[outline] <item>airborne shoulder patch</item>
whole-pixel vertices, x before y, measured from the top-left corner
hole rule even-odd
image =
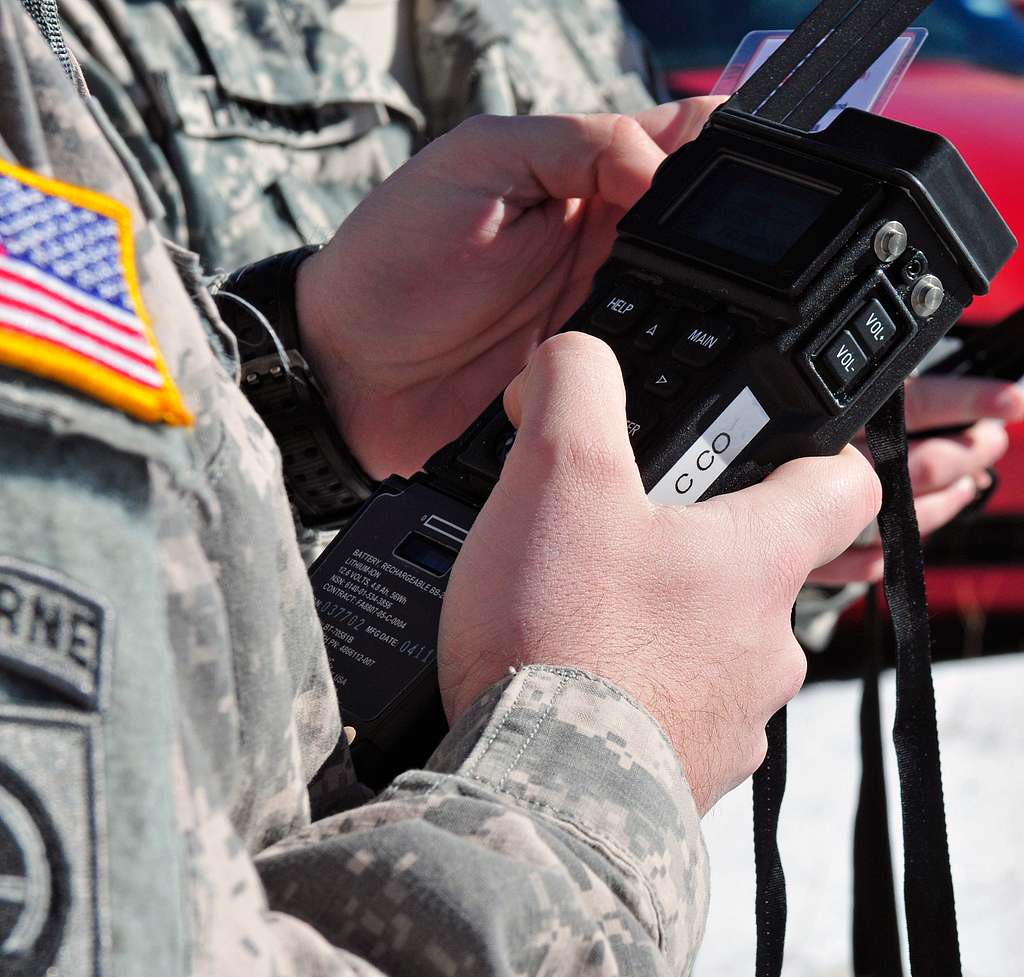
[[[59,695],[21,697],[17,686],[5,685],[13,694],[0,703],[0,973],[7,977],[41,977],[51,974],[102,977],[110,973],[107,907],[106,817],[102,781],[102,719],[109,685],[113,610],[73,580],[45,567],[0,555],[0,685],[7,674],[16,675]]]
[[[58,691],[78,706],[98,712],[104,708],[105,676],[108,664],[107,648],[111,614],[102,601],[86,593],[81,586],[48,569],[27,565],[7,557],[0,557],[0,667],[7,667]]]
[[[144,308],[136,270],[130,210],[119,202],[94,191],[66,184],[0,160],[0,363],[67,385],[151,424],[190,425],[192,420],[168,371]]]

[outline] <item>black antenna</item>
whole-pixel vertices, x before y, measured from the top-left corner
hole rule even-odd
[[[729,105],[746,113],[802,129],[811,129],[855,82],[921,13],[930,4],[928,0],[824,0],[773,55],[730,99]]]

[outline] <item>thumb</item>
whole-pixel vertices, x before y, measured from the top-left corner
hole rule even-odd
[[[571,332],[556,335],[538,347],[525,369],[511,382],[504,395],[505,412],[519,431],[509,462],[513,466],[524,457],[557,467],[571,466],[574,476],[591,484],[607,485],[615,479],[617,491],[643,491],[626,425],[624,388],[621,369],[609,345],[584,333]]]
[[[781,573],[781,579],[798,578],[800,585],[811,570],[829,562],[846,550],[876,515],[881,503],[881,486],[873,469],[860,452],[849,446],[835,456],[797,459],[781,466],[764,481],[732,495],[721,497],[721,502],[745,508],[745,524],[757,528],[758,545],[762,561]]]

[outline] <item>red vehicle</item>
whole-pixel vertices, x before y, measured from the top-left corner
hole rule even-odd
[[[933,5],[933,34],[886,109],[887,116],[942,133],[957,146],[1013,230],[1024,245],[1024,19],[1005,7],[1002,26],[989,22],[975,24],[967,7],[961,7],[958,0]],[[1011,450],[1000,465],[1001,486],[982,517],[938,534],[930,546],[928,586],[938,653],[955,656],[1021,648],[1024,611],[1024,427],[1011,428]],[[712,10],[694,32],[693,53],[671,47],[673,32],[665,30],[664,17],[674,15],[656,0],[625,3],[643,28],[645,16],[661,16],[662,60],[670,66],[665,78],[672,94],[679,96],[708,93],[718,79],[723,63],[746,29],[795,24],[806,10],[793,11],[785,0],[778,3],[778,23],[746,23],[732,10],[717,28]],[[995,325],[1015,315],[1024,316],[1024,250],[1023,246],[996,280],[990,294],[974,303],[962,321],[980,327]],[[985,43],[989,43],[995,68],[984,65]],[[962,41],[974,29],[982,40]],[[691,25],[698,13],[686,5]],[[962,59],[970,51],[974,64]]]

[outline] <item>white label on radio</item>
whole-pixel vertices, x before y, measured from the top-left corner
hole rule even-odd
[[[735,398],[649,493],[651,501],[660,504],[685,506],[698,501],[736,458],[768,423],[769,417],[748,386]]]

